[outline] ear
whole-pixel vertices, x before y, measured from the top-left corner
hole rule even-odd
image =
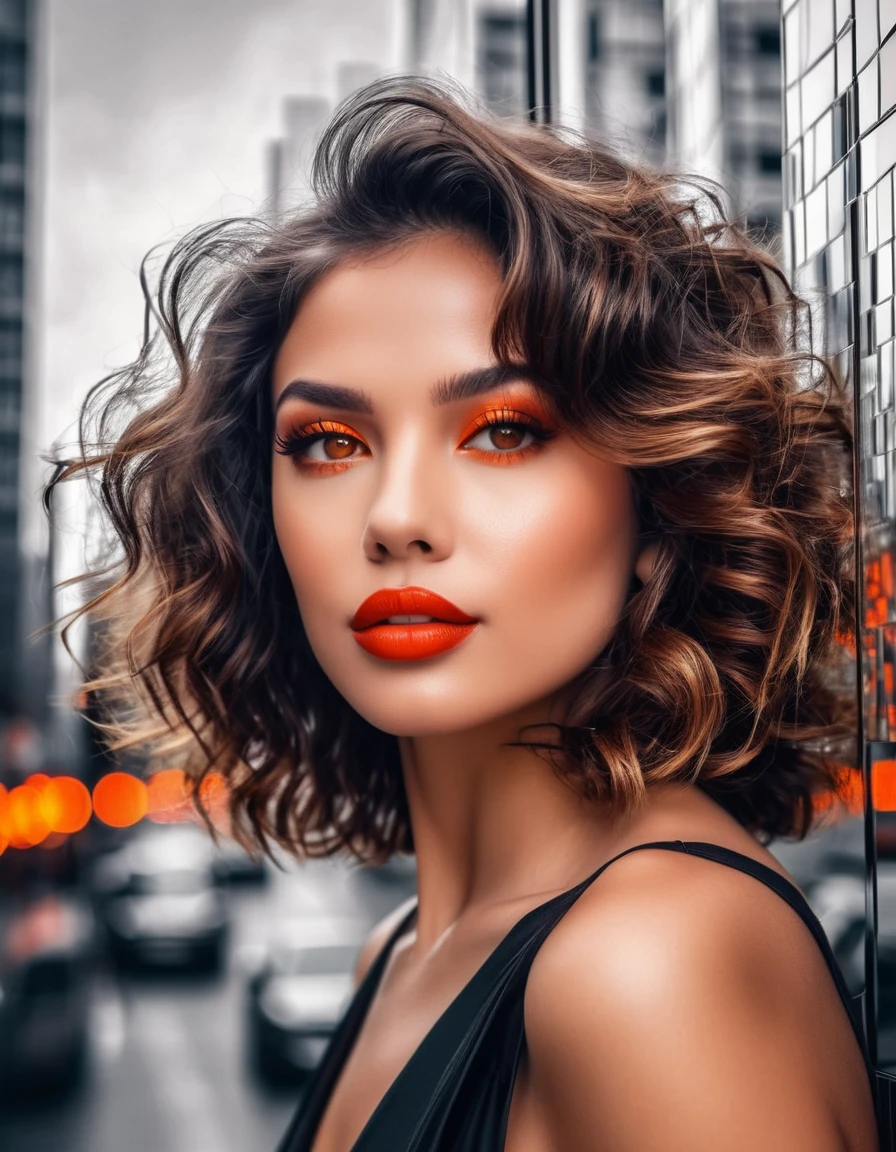
[[[647,583],[654,571],[659,551],[659,541],[654,537],[645,539],[641,546],[634,565],[634,574],[642,585]]]

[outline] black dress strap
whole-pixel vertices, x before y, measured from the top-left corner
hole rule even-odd
[[[777,893],[803,920],[821,951],[852,1026],[874,1090],[875,1086],[863,1031],[825,933],[805,898],[792,883],[773,869],[741,853],[713,844],[678,840],[635,844],[612,858],[584,880],[526,913],[511,929],[435,1023],[393,1081],[356,1140],[351,1152],[501,1152],[504,1146],[512,1094],[524,1041],[524,997],[529,968],[546,937],[581,895],[609,866],[631,852],[655,848],[697,856],[745,872]],[[279,1148],[279,1152],[311,1152],[315,1134],[336,1081],[348,1057],[397,940],[410,926],[416,914],[416,905],[397,924],[357,990],[300,1107]]]
[[[295,1148],[303,1147],[313,1136],[313,1124],[308,1122],[314,1120],[323,1112],[343,1065],[348,1057],[394,946],[416,915],[416,902],[395,927],[380,950],[357,989],[328,1046],[326,1056],[319,1066],[317,1075],[313,1076],[307,1092],[277,1148],[277,1152],[290,1152]]]
[[[704,858],[748,874],[776,892],[800,917],[812,935],[823,956],[844,1006],[863,1057],[870,1081],[875,1083],[859,1004],[851,996],[822,925],[799,889],[774,869],[742,853],[711,843],[679,840],[645,843],[633,846],[612,859],[604,867],[632,851],[649,848],[669,849]]]

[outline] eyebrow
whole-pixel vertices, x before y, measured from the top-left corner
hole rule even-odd
[[[538,381],[532,368],[524,364],[500,364],[476,369],[456,374],[438,381],[430,388],[430,398],[437,407],[472,398],[514,381],[525,381],[539,387]],[[299,399],[348,411],[372,414],[374,409],[372,401],[364,391],[348,387],[309,380],[297,379],[290,382],[281,392],[275,401],[275,413],[287,399]]]

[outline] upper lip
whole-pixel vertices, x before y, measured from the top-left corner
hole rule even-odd
[[[351,626],[353,630],[360,630],[383,622],[392,616],[405,615],[425,615],[444,622],[459,624],[477,623],[476,618],[469,616],[452,603],[436,593],[421,587],[407,587],[378,590],[365,599],[352,617]]]

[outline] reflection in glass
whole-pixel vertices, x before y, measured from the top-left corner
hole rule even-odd
[[[873,882],[869,889],[877,903],[876,981],[866,989],[870,1046],[880,1068],[896,1073],[896,728],[894,558],[896,531],[894,371],[893,165],[896,161],[896,117],[882,120],[881,89],[888,101],[896,73],[896,40],[882,49],[877,0],[784,0],[787,165],[785,259],[803,295],[821,298],[823,350],[838,366],[853,395],[856,414],[856,493],[860,535],[859,603],[856,636],[861,686],[857,794],[870,790],[867,818],[871,823],[877,859],[868,861]],[[867,926],[863,852],[865,820],[859,816],[823,836],[825,847],[810,894],[835,947],[852,992],[861,992]],[[884,1147],[891,1148],[893,1134],[884,1126]],[[849,851],[841,851],[843,836],[851,837]]]
[[[894,409],[894,366],[893,167],[896,162],[896,118],[880,119],[888,111],[894,73],[894,41],[880,49],[886,30],[879,27],[877,0],[855,0],[855,24],[836,22],[845,31],[837,47],[837,89],[848,97],[837,131],[848,151],[842,215],[832,212],[835,189],[828,185],[829,228],[843,226],[850,256],[845,265],[848,276],[854,252],[856,268],[845,291],[855,319],[855,338],[840,325],[828,335],[850,342],[848,362],[856,385],[858,506],[861,534],[861,597],[858,626],[865,767],[869,786],[876,861],[872,861],[877,920],[876,951],[876,1018],[868,1022],[876,1032],[877,1064],[882,1070],[896,1075],[896,683],[896,600],[893,595],[896,560],[896,413]],[[861,161],[861,187],[856,187],[856,153]],[[856,75],[849,73],[854,34]],[[885,1147],[890,1148],[893,1134],[884,1126]],[[889,1082],[884,1080],[883,1092],[888,1100]]]

